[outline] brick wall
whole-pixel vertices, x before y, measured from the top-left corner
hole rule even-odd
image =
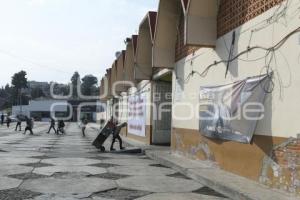
[[[218,37],[219,37],[227,33],[243,24],[257,16],[263,13],[273,7],[283,2],[285,0],[221,0],[220,3],[218,17]]]
[[[265,163],[263,167],[266,170],[262,177],[261,182],[268,186],[272,188],[281,189],[295,194],[300,195],[300,170],[299,172],[300,166],[300,139],[294,139],[290,138],[288,141],[274,148],[269,159]]]
[[[257,16],[263,13],[273,7],[281,3],[286,0],[220,0],[219,11],[217,21],[217,33],[218,37],[223,35],[238,27]],[[175,57],[177,61],[187,56],[200,48],[199,46],[184,45],[184,16],[182,12],[180,22],[178,29],[176,47],[176,53]]]

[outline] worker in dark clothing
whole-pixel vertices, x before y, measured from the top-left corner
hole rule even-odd
[[[1,125],[5,124],[4,123],[4,119],[5,117],[3,113],[1,115]]]
[[[65,124],[63,120],[59,120],[58,123],[57,134],[59,134],[59,132],[63,134],[65,134],[64,128],[65,126]]]
[[[110,127],[112,128],[112,133],[113,137],[110,149],[110,151],[115,151],[114,146],[115,141],[116,143],[116,138],[119,142],[120,148],[122,151],[124,148],[122,144],[123,144],[122,139],[119,134],[122,128],[128,125],[126,124],[128,123],[125,123],[118,125],[118,122],[113,120],[113,118],[112,118],[109,123],[110,123]]]
[[[56,134],[57,132],[55,128],[55,121],[52,117],[50,120],[50,127],[47,133],[49,134],[51,130],[52,128]]]
[[[27,117],[26,118],[26,126],[25,130],[23,134],[26,134],[27,131],[30,131],[30,135],[33,135],[33,130],[32,132],[33,124],[33,120],[31,118]]]
[[[88,120],[85,118],[83,118],[81,126],[83,127],[81,127],[82,129],[82,134],[84,138],[85,136],[85,132],[87,124],[88,124]]]
[[[19,127],[19,131],[21,131],[21,122],[22,124],[21,117],[19,116],[17,116],[17,123],[15,129],[16,132]]]
[[[8,115],[6,120],[7,128],[9,128],[10,127],[11,119]]]

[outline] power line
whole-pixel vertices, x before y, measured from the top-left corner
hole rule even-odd
[[[52,67],[51,67],[47,65],[38,63],[35,61],[33,61],[29,59],[19,56],[7,51],[3,50],[0,49],[0,53],[11,57],[19,60],[23,60],[24,61],[32,64],[37,67],[45,69],[44,68],[52,69],[51,70],[63,73],[68,73],[69,75],[69,72],[65,71]]]

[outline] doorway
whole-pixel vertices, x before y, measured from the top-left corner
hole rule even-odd
[[[163,145],[167,145],[169,146],[171,142],[172,112],[172,75],[168,75],[170,76],[167,80],[166,76],[162,81],[161,79],[153,82],[153,107],[152,132],[152,144]]]

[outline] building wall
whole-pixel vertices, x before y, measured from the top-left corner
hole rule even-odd
[[[113,115],[113,109],[116,109],[118,122],[122,123],[128,121],[128,99],[130,95],[133,95],[142,94],[146,96],[146,114],[145,133],[145,137],[138,136],[133,134],[129,132],[128,131],[127,127],[122,129],[120,132],[120,134],[144,143],[147,144],[151,144],[152,125],[152,108],[151,104],[152,100],[152,85],[151,81],[145,80],[138,82],[137,87],[135,87],[129,88],[127,93],[122,93],[121,96],[117,97],[118,99],[117,104],[115,101],[115,107],[112,106],[114,106],[113,101],[112,99],[106,101],[106,103],[107,107],[105,112],[101,113],[101,116],[107,120]]]
[[[152,132],[152,108],[151,104],[152,100],[152,85],[151,81],[145,80],[143,81],[141,81],[137,86],[138,91],[144,95],[146,96],[146,110],[145,137],[138,136],[133,134],[129,132],[127,132],[127,137],[131,138],[144,143],[147,144],[151,144],[152,140],[151,138]],[[133,93],[136,93],[136,90],[130,90],[133,88],[129,89],[129,95],[133,95]]]
[[[232,31],[218,38],[215,49],[209,48],[198,49],[195,53],[184,58],[176,63],[173,78],[173,92],[172,149],[176,152],[197,159],[205,160],[207,159],[215,161],[222,168],[231,172],[257,181],[261,181],[269,185],[291,191],[300,177],[289,178],[295,173],[296,168],[289,168],[300,150],[283,159],[286,162],[279,162],[273,154],[282,155],[279,150],[286,149],[298,149],[295,142],[286,143],[289,137],[296,137],[300,130],[297,122],[300,109],[300,96],[299,92],[300,78],[299,58],[300,52],[299,33],[289,38],[279,50],[275,52],[275,56],[271,59],[270,68],[274,70],[274,91],[266,96],[264,119],[258,122],[253,141],[250,145],[209,139],[202,137],[199,131],[199,122],[197,118],[200,86],[221,85],[244,79],[250,76],[255,76],[265,72],[265,67],[271,57],[265,58],[266,52],[262,50],[252,50],[231,63],[227,78],[225,78],[226,62],[212,67],[204,78],[199,76],[207,67],[216,61],[228,59],[230,46],[232,41]],[[250,47],[257,46],[270,47],[274,45],[299,26],[299,3],[295,0],[291,0],[287,9],[282,6],[275,6],[264,13],[253,18],[241,26],[235,25],[236,39],[233,55],[236,55]],[[264,171],[265,165],[272,168],[268,172]],[[180,105],[181,103],[190,104],[191,107]],[[283,176],[283,171],[288,171],[289,175]],[[188,119],[176,119],[178,115]],[[279,15],[283,9],[285,16]],[[192,70],[197,72],[190,76]],[[188,117],[192,111],[194,116]],[[278,144],[282,149],[276,149]]]
[[[122,123],[127,122],[128,118],[128,98],[127,93],[123,93],[119,99],[119,114],[118,119],[119,123]],[[127,127],[125,127],[121,129],[120,134],[124,136],[127,136]]]
[[[220,2],[218,18],[218,36],[221,36],[227,33],[254,18],[284,1],[285,0],[228,0],[221,0]]]
[[[53,106],[53,111],[58,112],[67,112],[67,107],[68,109],[67,102],[68,101],[60,100],[33,100],[29,102],[29,105],[23,105],[22,108],[19,106],[13,106],[12,109],[12,113],[13,115],[17,115],[20,114],[20,110],[22,109],[22,114],[26,115],[26,116],[30,117],[31,113],[36,112],[36,113],[40,112],[45,112],[50,113],[52,106]],[[57,104],[54,107],[53,105]]]
[[[30,113],[29,106],[27,105],[22,105],[22,109],[21,106],[12,106],[12,115],[16,116],[20,114],[24,115],[28,117],[30,117]]]

